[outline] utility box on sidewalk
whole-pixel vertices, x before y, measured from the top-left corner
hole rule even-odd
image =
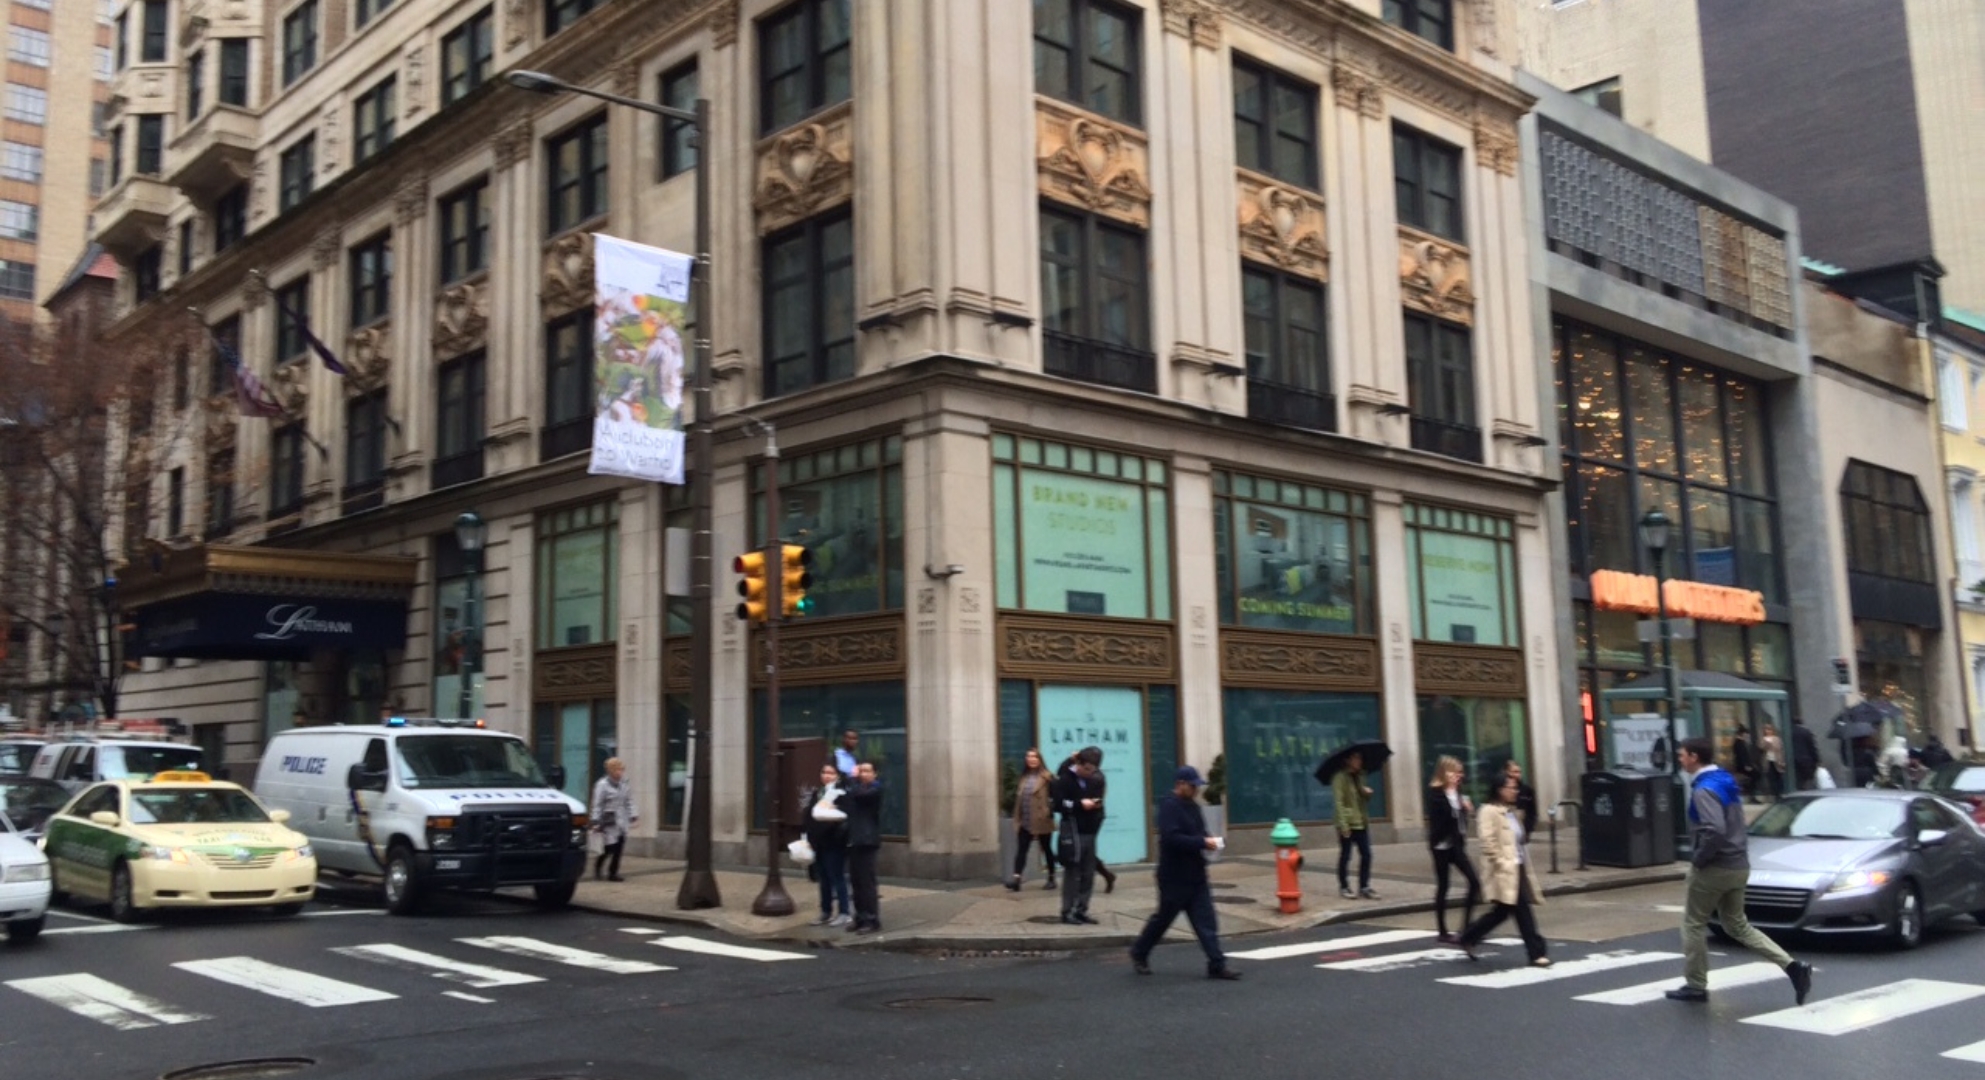
[[[805,825],[805,793],[820,787],[820,766],[833,760],[825,739],[819,738],[783,739],[779,740],[779,756],[776,773],[779,779],[781,844],[801,835]]]
[[[1631,868],[1674,861],[1672,814],[1673,786],[1668,776],[1627,771],[1596,771],[1583,774],[1581,787],[1580,840],[1583,859],[1587,864]]]

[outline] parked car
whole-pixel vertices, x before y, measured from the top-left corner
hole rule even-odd
[[[10,942],[21,943],[34,939],[42,931],[51,895],[50,864],[39,848],[21,835],[8,813],[0,812],[0,923],[4,923]]]
[[[1790,795],[1761,813],[1749,828],[1750,873],[1745,902],[1746,917],[1761,930],[1883,936],[1902,949],[1920,944],[1925,928],[1947,918],[1969,914],[1985,925],[1985,834],[1957,805],[1921,792],[1866,789],[1841,789]]]
[[[122,922],[137,921],[147,910],[166,907],[267,905],[284,914],[297,913],[314,895],[318,864],[307,838],[287,827],[288,813],[267,811],[246,789],[196,772],[163,772],[145,780],[114,780],[90,787],[51,820],[43,839],[56,893],[109,904],[112,916]]]
[[[39,750],[30,771],[30,776],[55,781],[73,794],[97,782],[127,779],[146,779],[162,771],[203,771],[202,752],[199,747],[185,743],[121,738],[88,737],[48,743]]]
[[[30,842],[38,841],[48,820],[70,800],[71,794],[55,782],[22,776],[0,777],[0,809],[8,815],[19,832]]]
[[[0,739],[0,776],[27,775],[39,750],[46,743],[45,739],[15,736]]]
[[[1923,787],[1952,802],[1968,808],[1974,822],[1985,827],[1985,763],[1962,761],[1952,761],[1935,768],[1925,780]]]

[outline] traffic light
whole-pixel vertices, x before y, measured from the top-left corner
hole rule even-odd
[[[751,552],[734,557],[733,569],[744,576],[737,585],[737,591],[744,599],[736,608],[737,617],[750,623],[761,624],[767,621],[770,614],[766,559],[764,552]]]
[[[813,582],[808,569],[814,560],[811,551],[802,545],[784,543],[781,547],[782,554],[781,579],[781,611],[786,618],[808,615],[814,606],[807,594],[807,590]]]

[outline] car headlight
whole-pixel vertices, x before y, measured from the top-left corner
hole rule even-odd
[[[295,861],[314,857],[314,851],[311,845],[306,843],[290,850],[284,856],[284,861]]]
[[[1887,885],[1894,877],[1889,871],[1875,870],[1857,870],[1839,873],[1826,891],[1832,893],[1877,888]]]
[[[10,883],[20,883],[50,880],[49,866],[46,862],[9,864],[0,868],[0,882]]]
[[[570,845],[576,847],[580,847],[586,844],[586,838],[587,830],[582,828],[572,828],[570,836]]]
[[[189,858],[183,849],[159,845],[146,845],[140,850],[143,857],[158,861],[167,861],[185,864],[189,862]]]

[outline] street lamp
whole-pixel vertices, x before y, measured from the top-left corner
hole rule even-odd
[[[454,529],[458,549],[464,557],[466,578],[462,623],[462,659],[459,686],[457,717],[463,719],[472,718],[475,710],[473,695],[474,680],[481,674],[482,646],[477,603],[477,592],[483,567],[483,552],[487,539],[488,525],[475,511],[465,511],[455,520]]]
[[[691,111],[571,84],[543,72],[516,70],[504,75],[509,85],[530,92],[551,95],[571,92],[690,124],[698,154],[695,182],[694,263],[689,315],[694,327],[694,358],[691,382],[695,412],[687,452],[692,501],[691,575],[692,621],[692,738],[691,785],[685,872],[676,901],[679,909],[692,910],[722,906],[712,867],[710,718],[714,710],[711,657],[714,646],[713,603],[714,582],[713,545],[714,422],[711,326],[713,309],[709,302],[711,259],[711,218],[707,144],[710,107],[708,99],[699,97]],[[661,605],[666,610],[666,584]]]
[[[1671,540],[1671,520],[1658,508],[1645,513],[1638,527],[1639,538],[1653,565],[1657,584],[1656,594],[1661,650],[1662,673],[1667,715],[1667,770],[1673,778],[1678,771],[1679,753],[1677,718],[1679,700],[1672,651],[1673,629],[1668,617],[1665,600],[1665,556]]]

